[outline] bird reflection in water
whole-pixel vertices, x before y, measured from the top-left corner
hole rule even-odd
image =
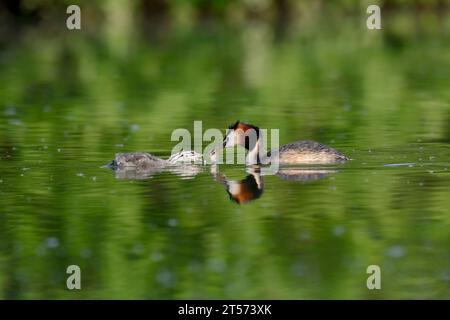
[[[153,176],[153,175],[166,172],[171,173],[177,176],[181,179],[191,179],[195,177],[199,173],[203,172],[203,167],[199,165],[182,164],[184,165],[172,166],[144,167],[145,168],[134,167],[118,168],[112,169],[115,171],[115,175],[117,179],[127,179],[136,180],[147,179]]]
[[[231,200],[239,204],[245,204],[260,198],[264,191],[264,177],[275,175],[284,180],[306,183],[324,178],[333,173],[337,172],[337,170],[329,169],[298,168],[294,167],[279,168],[279,171],[261,173],[261,167],[258,165],[247,167],[247,174],[244,179],[240,180],[230,179],[224,174],[219,171],[219,166],[214,164],[210,168],[210,172],[214,180],[223,185]],[[165,172],[169,172],[177,176],[182,179],[191,179],[200,173],[205,171],[205,166],[184,164],[175,166],[164,166],[144,168],[131,167],[114,169],[116,178],[119,179],[147,179],[156,174]]]
[[[262,174],[260,166],[253,166],[248,168],[247,171],[248,175],[243,180],[232,180],[227,178],[224,174],[220,173],[217,165],[211,165],[211,173],[216,181],[224,185],[231,200],[239,204],[243,204],[248,203],[261,197],[264,190],[264,175],[276,175],[283,180],[303,182],[309,182],[324,178],[332,173],[336,172],[336,170],[320,169],[285,168],[283,168],[275,172]]]
[[[252,168],[246,171],[249,173],[244,179],[240,180],[230,180],[223,174],[218,171],[218,165],[211,165],[211,172],[215,180],[224,185],[228,194],[229,194],[231,200],[235,201],[236,203],[241,204],[247,203],[256,199],[260,198],[263,193],[264,187],[264,181],[260,173],[259,168]]]

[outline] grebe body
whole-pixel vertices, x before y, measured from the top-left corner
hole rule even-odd
[[[300,140],[281,146],[278,153],[278,160],[280,164],[322,164],[339,163],[347,161],[348,159],[345,155],[339,152],[335,149],[323,144],[314,141],[306,140]],[[271,161],[276,161],[276,158],[268,152]]]

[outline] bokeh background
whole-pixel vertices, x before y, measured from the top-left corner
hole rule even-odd
[[[119,298],[157,299],[196,298],[373,299],[388,298],[450,298],[450,282],[450,38],[449,0],[432,1],[206,0],[78,1],[0,0],[0,298],[24,299]],[[194,120],[202,120],[204,128],[225,128],[239,118],[264,128],[280,128],[280,143],[301,139],[313,139],[330,145],[350,156],[353,161],[330,169],[338,172],[310,182],[286,181],[277,176],[264,177],[264,192],[258,199],[242,205],[232,202],[223,186],[212,178],[208,167],[189,179],[165,171],[139,180],[125,179],[102,167],[118,152],[144,150],[166,158],[175,143],[169,139],[175,128],[192,129]],[[82,269],[82,291],[66,290],[66,266],[77,263]],[[382,268],[382,291],[366,289],[366,267],[374,263]],[[66,30],[66,7],[71,3],[80,5],[82,31]],[[366,29],[367,5],[380,4],[383,30],[373,31]],[[248,176],[244,167],[228,166],[220,168],[229,180],[241,180]]]

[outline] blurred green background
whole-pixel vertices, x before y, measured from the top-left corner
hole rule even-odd
[[[277,298],[294,299],[317,298],[359,299],[450,298],[450,90],[449,1],[291,1],[287,0],[67,1],[0,1],[0,297],[16,299],[60,298]],[[260,198],[241,206],[230,200],[223,186],[213,180],[208,167],[190,180],[167,172],[139,180],[119,179],[111,170],[102,168],[118,152],[144,150],[166,158],[175,144],[169,138],[175,128],[192,129],[194,120],[203,120],[203,128],[225,128],[239,118],[264,128],[279,128],[281,144],[300,139],[312,139],[331,145],[354,159],[323,179],[302,183],[283,180],[276,176],[264,177],[264,191]],[[366,28],[366,6],[378,2],[382,11],[382,31],[371,31]],[[66,266],[77,263],[82,269],[82,291],[66,290]],[[383,290],[366,289],[366,267],[371,264],[381,265]],[[80,4],[82,31],[66,30],[67,4]],[[241,180],[248,175],[241,166],[221,166],[221,171],[231,180]]]

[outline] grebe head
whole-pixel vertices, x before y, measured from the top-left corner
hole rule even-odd
[[[227,133],[223,140],[222,145],[222,149],[237,146],[243,147],[256,155],[258,149],[257,147],[259,143],[260,133],[260,129],[253,125],[238,121],[233,124],[229,126]],[[216,162],[217,158],[217,148],[211,151],[210,157],[213,162]],[[255,161],[249,161],[253,164],[257,164],[257,160],[255,157]]]
[[[231,200],[239,204],[244,204],[260,198],[263,193],[264,187],[262,183],[261,177],[259,175],[249,174],[245,179],[238,181],[227,181],[227,192],[229,195]]]
[[[238,146],[244,147],[248,150],[252,150],[255,146],[255,145],[259,138],[260,132],[259,128],[253,125],[238,121],[229,127],[227,134],[223,141],[223,148]]]

